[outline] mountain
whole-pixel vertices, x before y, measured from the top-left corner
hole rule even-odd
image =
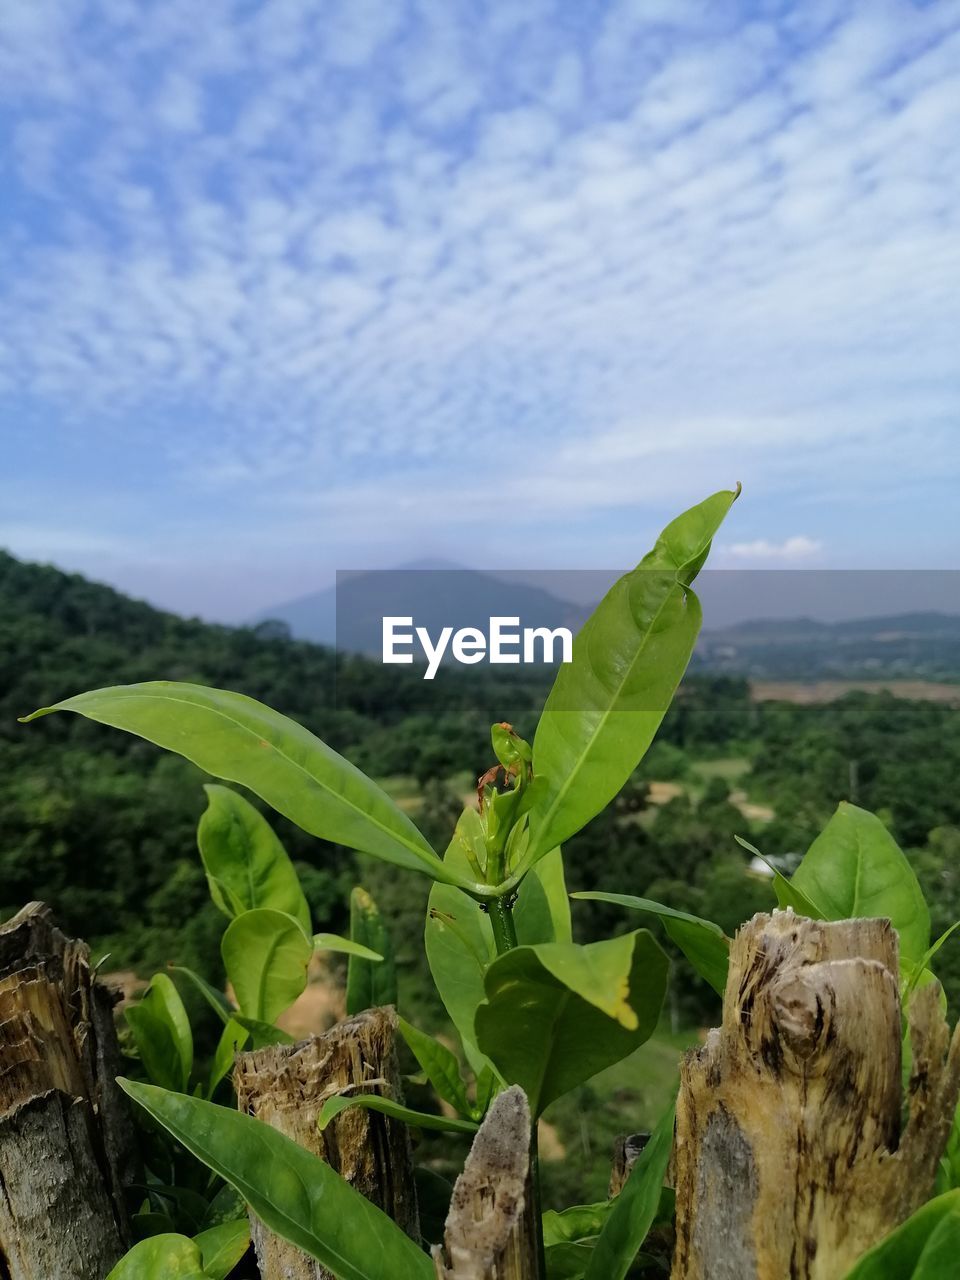
[[[336,586],[269,609],[260,615],[257,622],[275,621],[285,623],[296,638],[337,646],[341,651],[380,656],[382,649],[382,619],[386,617],[409,617],[435,637],[443,627],[476,627],[486,632],[491,617],[518,617],[521,627],[566,627],[576,632],[590,611],[508,573],[499,575],[437,562],[411,565],[392,570],[363,572],[341,577]]]
[[[838,621],[827,623],[806,617],[787,619],[761,619],[701,633],[691,669],[714,674],[736,674],[764,680],[874,679],[921,679],[935,681],[960,679],[960,615],[931,612],[918,612]]]

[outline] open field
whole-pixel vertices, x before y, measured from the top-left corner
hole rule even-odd
[[[811,682],[754,680],[750,682],[751,699],[756,702],[773,701],[785,701],[800,705],[813,705],[833,702],[854,691],[874,694],[886,692],[900,698],[916,701],[932,701],[960,708],[960,684],[906,679],[894,680],[824,680]]]

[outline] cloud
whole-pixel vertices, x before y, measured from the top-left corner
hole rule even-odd
[[[785,539],[781,542],[772,542],[763,538],[745,542],[739,542],[717,548],[736,560],[785,562],[806,561],[818,555],[823,549],[823,544],[819,541],[803,535],[795,535]]]
[[[113,0],[72,7],[39,0],[0,12],[0,163],[9,180],[0,220],[0,413],[39,422],[49,443],[81,436],[108,468],[118,438],[171,475],[164,499],[190,523],[198,495],[213,495],[225,523],[234,503],[293,540],[295,523],[329,547],[349,537],[391,545],[370,514],[418,538],[437,526],[477,536],[500,500],[545,548],[576,532],[585,553],[627,542],[610,531],[638,501],[657,511],[694,489],[743,482],[801,528],[809,495],[863,489],[880,505],[897,486],[958,478],[956,336],[960,322],[960,102],[953,77],[960,44],[957,0],[714,6],[702,3],[488,4],[216,0],[149,7]]]

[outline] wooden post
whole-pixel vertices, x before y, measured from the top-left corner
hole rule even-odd
[[[122,1093],[114,1082],[121,1063],[112,1012],[116,997],[94,978],[85,944],[67,938],[55,927],[49,908],[33,902],[0,928],[0,1274],[6,1280],[102,1280],[130,1243],[122,1188],[137,1180],[134,1132]]]
[[[951,1044],[935,983],[920,989],[910,1001],[909,1017],[913,1058],[907,1123],[901,1134],[901,1032],[897,936],[888,921],[868,919],[829,923],[809,921],[788,911],[756,916],[741,928],[732,945],[721,1028],[711,1032],[704,1047],[684,1056],[678,1102],[675,1159],[677,1240],[672,1280],[842,1280],[858,1257],[900,1223],[929,1196],[960,1092],[960,1027]]]
[[[390,1215],[413,1238],[420,1241],[419,1224],[408,1130],[403,1124],[362,1108],[350,1108],[339,1115],[322,1134],[316,1125],[324,1101],[340,1093],[373,1092],[403,1102],[395,1048],[396,1014],[392,1007],[367,1010],[334,1026],[330,1031],[291,1046],[273,1046],[239,1055],[234,1076],[240,1109],[258,1117],[329,1163],[360,1192]],[[269,1232],[251,1216],[251,1229],[262,1280],[333,1280],[328,1271],[297,1248]]]
[[[541,1273],[538,1227],[531,1155],[531,1120],[526,1094],[515,1085],[496,1098],[475,1138],[463,1172],[456,1182],[445,1229],[444,1245],[435,1245],[432,1251],[438,1280],[537,1280]]]
[[[613,1161],[608,1189],[608,1197],[612,1198],[619,1194],[628,1178],[633,1167],[650,1138],[650,1133],[638,1133],[629,1135],[621,1135],[615,1140]]]

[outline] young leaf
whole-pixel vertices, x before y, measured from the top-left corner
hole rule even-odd
[[[193,970],[183,966],[170,966],[171,972],[183,974],[203,997],[224,1025],[229,1022],[232,1010],[225,993],[219,991]]]
[[[207,1229],[194,1238],[194,1242],[201,1250],[204,1274],[211,1280],[226,1280],[248,1249],[250,1242],[249,1220],[246,1217]]]
[[[531,861],[567,840],[610,802],[629,778],[652,741],[690,659],[701,623],[701,607],[690,585],[706,558],[712,539],[738,493],[719,492],[674,520],[637,568],[616,582],[575,638],[572,663],[561,665],[538,725],[533,746],[534,772],[541,790],[531,814],[533,834]]]
[[[472,898],[449,885],[438,883],[431,888],[425,932],[425,950],[435,986],[462,1041],[468,1062],[477,1074],[490,1064],[475,1043],[474,1019],[477,1007],[484,998],[483,974],[496,953],[489,917]],[[513,916],[520,944],[532,944],[546,941],[569,942],[570,938],[569,909],[566,904],[561,854],[558,849],[543,859],[523,878]],[[471,808],[463,811],[444,861],[458,873],[468,874],[469,866],[466,848],[471,841],[482,840],[479,814]]]
[[[451,885],[438,882],[431,887],[424,939],[428,964],[438,993],[461,1039],[466,1057],[476,1073],[488,1062],[475,1043],[474,1018],[477,1007],[484,998],[483,973],[495,951],[489,918],[472,899]],[[470,868],[465,847],[467,841],[480,835],[480,819],[475,810],[466,808],[458,822],[455,834],[448,847],[444,861],[455,873],[465,873]]]
[[[271,1023],[296,1000],[306,987],[308,965],[314,950],[313,942],[303,931],[297,920],[288,914],[267,908],[261,908],[242,913],[227,927],[221,942],[221,953],[240,1013],[259,1022]]]
[[[152,1082],[179,1091],[187,1090],[193,1063],[193,1037],[185,1007],[171,979],[166,974],[160,973],[154,976],[140,1001],[126,1009],[125,1015],[144,1067]]]
[[[259,907],[271,908],[295,916],[306,933],[311,929],[310,911],[296,872],[281,842],[260,812],[237,792],[219,785],[205,785],[209,805],[200,820],[197,836],[199,849],[214,903],[230,918]]]
[[[545,855],[522,881],[514,909],[514,921],[519,941],[524,944],[572,941],[572,926],[569,897],[566,889],[562,851],[557,847]]]
[[[177,752],[211,775],[244,785],[308,833],[442,880],[451,875],[414,824],[372,780],[299,724],[243,694],[184,683],[157,681],[90,691],[64,700],[20,719],[25,722],[61,709],[136,734],[161,747]]]
[[[929,946],[930,923],[929,912],[918,881],[909,862],[880,820],[871,813],[842,801],[836,812],[805,854],[790,883],[823,910],[828,919],[867,917],[889,917],[899,934],[901,957],[913,962],[923,956]]]
[[[908,1220],[862,1257],[847,1275],[846,1280],[897,1280],[914,1277],[916,1267],[927,1243],[943,1221],[960,1215],[960,1188],[926,1202]]]
[[[668,935],[687,958],[698,973],[722,996],[726,982],[729,954],[729,942],[719,927],[714,923],[645,898],[594,891],[583,891],[570,895],[575,899],[601,901],[648,913],[659,917]]]
[[[228,1020],[224,1027],[212,1060],[207,1087],[207,1096],[212,1098],[218,1086],[233,1068],[236,1054],[244,1048],[250,1036],[248,1029],[243,1027],[235,1017]]]
[[[134,1246],[109,1273],[106,1280],[209,1280],[203,1269],[201,1248],[188,1237],[171,1233],[149,1237]]]
[[[815,903],[796,885],[789,879],[763,854],[751,843],[739,835],[733,836],[738,844],[766,865],[773,874],[773,885],[779,909],[791,908],[798,914],[816,920],[824,920],[828,918],[827,913]]]
[[[555,1099],[636,1050],[654,1031],[664,996],[667,970],[667,957],[647,931],[639,932],[584,946],[553,944],[518,947],[497,958],[485,973],[486,1001],[479,1006],[475,1021],[477,1042],[507,1082],[519,1084],[527,1094],[532,1112],[537,1115]]]
[[[378,1112],[409,1125],[424,1129],[454,1132],[475,1133],[479,1126],[473,1121],[426,1113],[420,1113],[379,1095],[371,1094],[334,1095],[324,1103],[318,1121],[321,1131],[338,1115],[345,1110],[358,1107]]]
[[[383,956],[382,963],[375,964],[356,956],[349,958],[345,1007],[348,1014],[353,1015],[368,1009],[385,1005],[397,1005],[397,989],[396,966],[389,935],[374,900],[366,890],[358,886],[351,891],[350,906],[350,932],[352,940]]]
[[[675,1107],[671,1105],[658,1124],[649,1141],[640,1154],[600,1232],[585,1275],[585,1280],[623,1280],[646,1237],[656,1214],[673,1144]]]
[[[232,1109],[121,1079],[119,1084],[189,1151],[238,1190],[264,1226],[305,1251],[342,1280],[434,1280],[434,1266],[418,1246],[385,1214],[354,1189],[327,1164],[268,1125]]]
[[[400,1018],[398,1023],[401,1034],[439,1096],[462,1115],[472,1115],[473,1109],[466,1094],[466,1087],[461,1075],[459,1062],[454,1054],[444,1045]]]
[[[313,939],[315,950],[325,950],[343,954],[361,959],[374,964],[380,964],[383,960],[383,955],[352,939],[331,933],[317,933]]]

